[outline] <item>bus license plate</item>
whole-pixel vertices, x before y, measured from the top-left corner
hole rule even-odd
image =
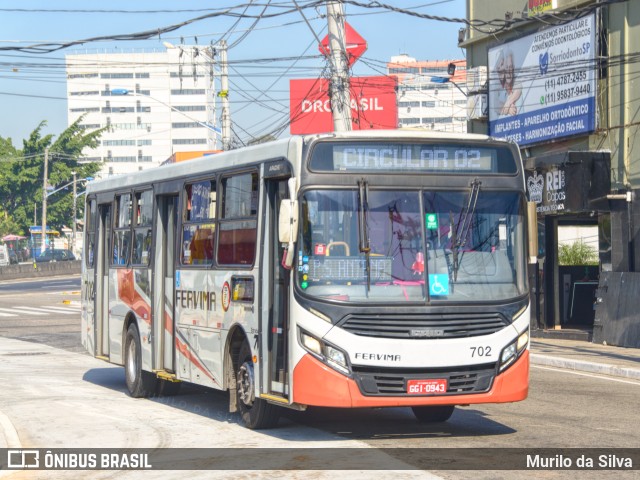
[[[421,379],[417,380],[407,380],[407,393],[420,395],[429,394],[444,394],[447,390],[447,379]]]

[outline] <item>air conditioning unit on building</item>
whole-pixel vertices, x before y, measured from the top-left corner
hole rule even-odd
[[[482,92],[486,93],[487,89],[487,66],[478,66],[471,68],[467,69],[467,85],[469,93],[470,94],[478,93]]]
[[[482,119],[487,118],[488,114],[488,99],[486,93],[478,93],[474,94],[470,94],[467,98],[467,117],[469,120]]]

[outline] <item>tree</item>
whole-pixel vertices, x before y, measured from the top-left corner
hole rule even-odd
[[[86,147],[96,148],[100,137],[107,127],[87,133],[80,125],[84,117],[80,117],[54,140],[54,135],[41,135],[42,128],[46,125],[46,121],[41,122],[38,126],[23,143],[23,150],[17,150],[12,144],[11,139],[0,138],[0,226],[0,236],[9,233],[27,234],[29,226],[34,224],[34,208],[38,210],[42,203],[45,148],[49,147],[48,176],[48,184],[52,186],[61,186],[74,180],[72,172],[76,171],[76,179],[82,179],[94,176],[100,169],[101,165],[97,162],[82,162],[82,150]],[[73,224],[72,211],[73,198],[72,185],[67,188],[51,195],[48,200],[47,217],[47,224],[57,228]],[[77,217],[81,219],[84,202],[77,202]],[[40,224],[40,219],[36,218],[35,224]]]
[[[570,244],[559,244],[558,251],[559,265],[569,266],[570,265],[597,265],[599,262],[598,252],[592,247],[580,241]]]

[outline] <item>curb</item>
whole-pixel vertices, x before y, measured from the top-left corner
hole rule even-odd
[[[22,447],[18,434],[10,419],[6,415],[0,411],[0,435],[3,435],[4,439],[6,443],[6,448],[14,449]]]
[[[613,365],[569,359],[565,358],[536,354],[531,354],[531,363],[537,365],[551,366],[558,368],[573,370],[611,376],[620,377],[636,380],[640,380],[640,369],[630,368]]]

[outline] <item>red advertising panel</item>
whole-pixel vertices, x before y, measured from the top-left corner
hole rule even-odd
[[[351,77],[351,104],[352,126],[353,130],[378,129],[396,129],[398,124],[398,116],[396,100],[396,90],[397,82],[395,78],[379,76],[375,77]],[[328,91],[330,82],[326,79],[319,79],[290,80],[290,134],[306,134],[325,133],[333,131],[333,122]]]
[[[348,65],[351,66],[358,60],[367,49],[367,41],[362,37],[345,21],[345,30],[346,50],[348,61]],[[328,57],[330,53],[329,42],[329,35],[326,35],[319,46],[319,50],[324,55]]]

